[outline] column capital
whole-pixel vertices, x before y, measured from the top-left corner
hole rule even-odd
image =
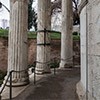
[[[78,8],[78,11],[80,14],[82,10],[88,2],[88,0],[82,0]]]

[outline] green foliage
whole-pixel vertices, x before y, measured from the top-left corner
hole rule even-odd
[[[58,68],[59,66],[59,59],[55,57],[56,58],[51,59],[51,62],[47,65],[50,66],[50,68]]]
[[[61,39],[61,33],[57,32],[52,33],[50,35],[52,40],[53,39]],[[37,33],[34,31],[29,31],[28,34],[28,38],[36,39],[37,37]],[[4,29],[0,29],[0,37],[8,37],[8,30]],[[80,35],[78,35],[75,33],[74,32],[73,39],[74,40],[80,40]]]
[[[57,32],[53,33],[50,34],[52,40],[53,39],[61,39],[61,33]]]
[[[33,8],[33,25],[36,32],[37,30],[37,14]]]
[[[28,68],[33,68],[31,67],[35,68],[36,66],[36,62],[36,61],[32,63],[34,64],[30,64],[29,63]]]
[[[6,29],[0,29],[0,37],[8,37],[8,30]]]
[[[60,39],[61,38],[61,34],[56,32],[57,33],[51,33],[50,35],[51,39]],[[31,38],[36,39],[37,37],[37,33],[34,31],[29,31],[28,34],[28,38]]]
[[[73,40],[80,40],[80,36],[78,32],[73,32]]]
[[[73,35],[78,35],[78,32],[73,32]]]
[[[31,29],[33,25],[36,31],[37,29],[37,21],[36,23],[37,19],[37,14],[34,9],[33,7],[32,9],[33,0],[29,0],[28,9],[28,29]]]
[[[29,31],[28,34],[28,38],[32,39],[30,38],[35,39],[37,38],[37,33],[33,31]]]
[[[78,35],[73,35],[73,40],[80,40],[80,36]]]
[[[2,84],[4,77],[6,74],[7,73],[0,70],[0,86]]]

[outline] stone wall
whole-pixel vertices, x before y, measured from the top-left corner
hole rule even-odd
[[[89,3],[87,7],[87,11],[89,12],[88,15],[88,60],[89,74],[88,81],[89,79],[89,84],[88,88],[89,86],[90,97],[92,96],[93,99],[91,100],[100,100],[100,9],[99,11],[100,5],[100,0],[89,0]]]
[[[77,90],[80,100],[100,100],[100,9],[99,11],[100,5],[100,0],[88,0],[88,2],[86,6],[82,9],[80,14],[81,20],[81,80],[77,85]]]

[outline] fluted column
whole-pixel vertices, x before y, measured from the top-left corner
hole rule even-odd
[[[48,32],[44,32],[42,31],[41,33],[41,31],[37,33],[37,61],[36,68],[36,72],[41,74],[42,73],[46,73],[50,72],[50,66],[49,68],[48,64],[50,60],[50,33]],[[51,29],[51,0],[38,0],[38,30],[42,30],[47,29],[44,31],[49,30]]]
[[[19,71],[21,71],[27,69],[28,54],[27,49],[27,27],[28,21],[27,23],[28,15],[28,0],[10,0],[11,5],[10,8],[11,6],[10,17],[11,15],[10,19],[10,23],[9,38],[8,53],[8,72],[12,70]],[[25,85],[29,83],[28,73],[26,70],[25,72],[21,72],[17,73],[15,72],[12,74],[13,86],[16,86]],[[9,81],[8,84],[9,86]]]
[[[72,31],[72,0],[62,0],[62,27],[61,42],[61,60],[60,67],[71,67],[73,64],[73,47],[72,43],[73,45]]]

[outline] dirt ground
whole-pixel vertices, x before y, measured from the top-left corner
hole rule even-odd
[[[5,71],[7,70],[7,65],[8,51],[8,39],[6,38],[0,38],[0,70]],[[29,39],[28,42],[28,64],[32,64],[36,59],[36,40],[32,39]],[[51,40],[51,59],[55,57],[60,58],[61,45],[61,41],[59,40]],[[74,65],[79,65],[80,61],[80,50],[79,41],[74,41],[73,44],[73,49],[74,51],[73,56],[74,54],[73,58],[74,56]]]

